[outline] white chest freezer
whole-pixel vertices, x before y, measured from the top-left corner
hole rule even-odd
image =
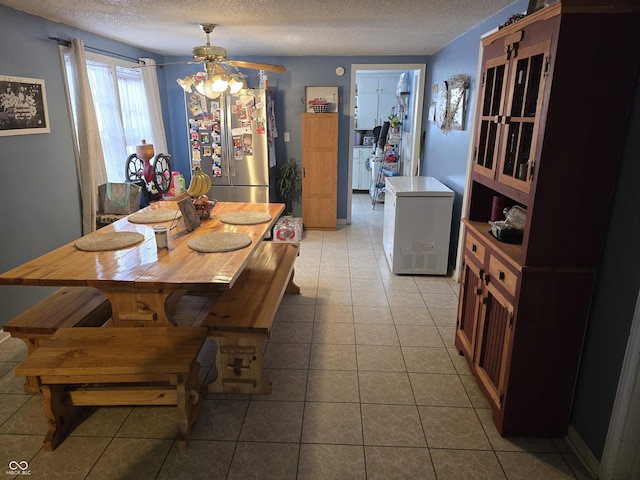
[[[433,177],[399,177],[386,177],[383,232],[383,249],[392,272],[398,274],[419,274],[446,275],[448,268],[448,258],[454,196],[454,192]]]

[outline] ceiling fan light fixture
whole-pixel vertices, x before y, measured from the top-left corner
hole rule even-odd
[[[229,91],[231,94],[235,94],[239,92],[240,90],[244,88],[244,82],[239,80],[235,77],[231,77],[229,81]]]
[[[211,80],[211,87],[213,91],[218,93],[226,91],[228,87],[229,83],[224,75],[215,75]],[[205,83],[209,81],[209,79],[206,80]]]
[[[184,78],[179,78],[176,80],[177,82],[183,89],[186,93],[191,93],[192,89],[192,88],[195,84],[195,79],[193,75],[188,75]]]
[[[194,83],[195,89],[198,93],[208,98],[213,100],[219,97],[221,92],[214,91],[213,87],[213,83],[207,78],[199,81],[196,78],[196,82]]]

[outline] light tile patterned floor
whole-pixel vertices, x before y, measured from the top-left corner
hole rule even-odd
[[[0,463],[10,475],[9,462],[27,462],[32,479],[205,479],[394,480],[585,479],[590,478],[563,440],[500,438],[492,424],[490,411],[466,365],[453,346],[458,285],[448,277],[394,276],[389,270],[381,247],[383,207],[372,208],[367,195],[354,196],[352,224],[333,232],[306,232],[296,266],[296,281],[302,288],[302,295],[286,296],[279,310],[272,338],[265,347],[266,374],[274,381],[271,396],[208,395],[186,452],[178,450],[175,440],[177,429],[173,407],[98,408],[51,454],[41,448],[45,428],[40,396],[23,394],[22,379],[14,376],[13,369],[27,353],[21,341],[11,339],[0,345]],[[186,296],[180,304],[180,324],[196,323],[211,300]],[[210,343],[200,358],[205,373],[212,364],[216,348]]]

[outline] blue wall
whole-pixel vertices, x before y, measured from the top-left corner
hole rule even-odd
[[[425,106],[423,120],[423,129],[425,133],[425,148],[421,164],[421,175],[435,177],[454,191],[455,195],[449,259],[450,265],[455,265],[462,212],[462,205],[468,157],[468,149],[475,110],[480,37],[503,23],[513,14],[526,12],[529,0],[519,0],[467,32],[432,56],[425,83]],[[432,85],[445,80],[456,74],[465,74],[471,77],[470,87],[467,92],[467,112],[463,130],[452,130],[446,134],[438,128],[435,123],[428,121],[428,107],[435,99],[431,98]]]
[[[632,322],[637,297],[640,291],[640,251],[637,246],[640,235],[640,217],[637,208],[640,203],[640,135],[640,81],[637,81],[631,119],[628,125],[622,164],[619,173],[613,206],[609,218],[603,219],[603,227],[608,227],[607,239],[592,301],[573,407],[571,423],[585,441],[597,458],[601,459]]]

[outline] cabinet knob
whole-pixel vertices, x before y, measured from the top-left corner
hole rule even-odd
[[[476,244],[472,244],[471,250],[472,252],[476,252],[477,250],[477,246]]]
[[[500,280],[504,280],[505,278],[505,273],[502,271],[500,271],[499,274],[499,278]]]

